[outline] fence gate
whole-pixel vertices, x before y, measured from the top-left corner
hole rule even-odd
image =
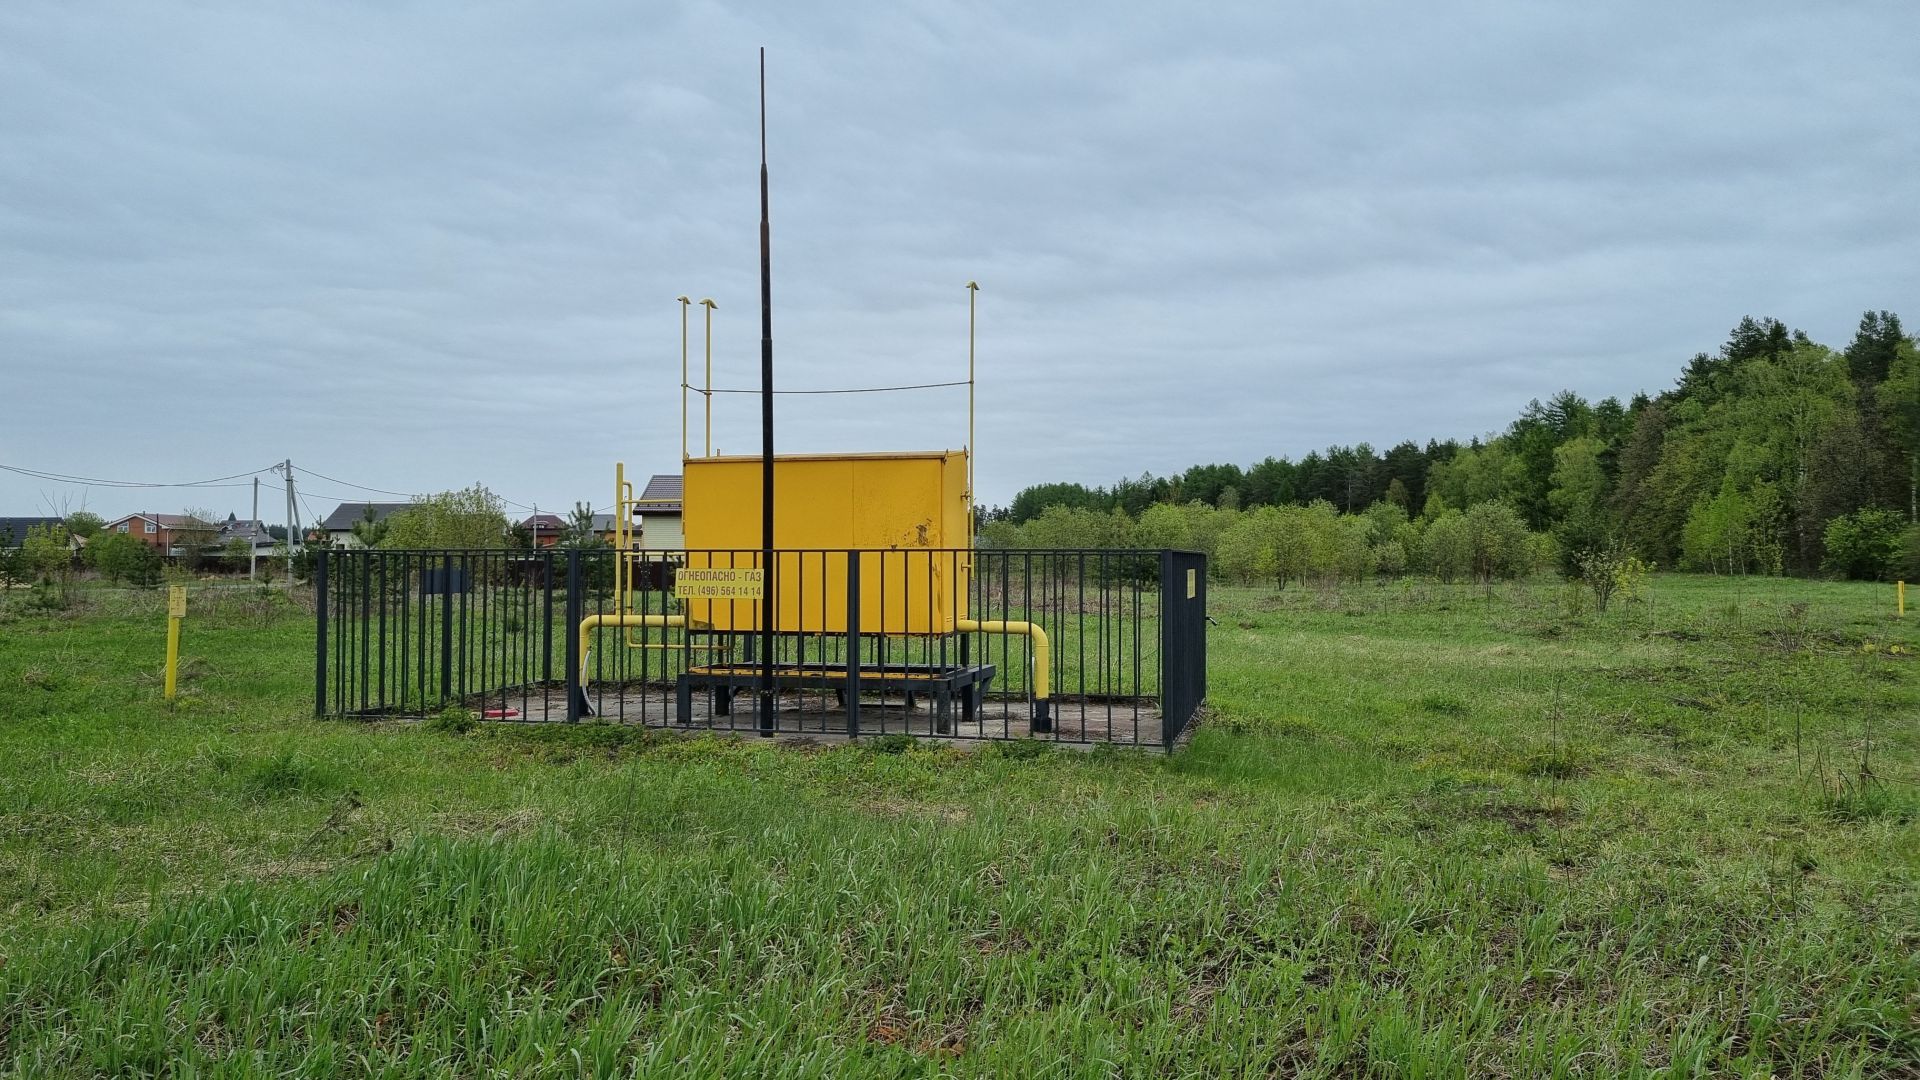
[[[1161,555],[1162,706],[1163,746],[1170,750],[1207,695],[1206,606],[1207,568],[1204,554],[1168,550]]]

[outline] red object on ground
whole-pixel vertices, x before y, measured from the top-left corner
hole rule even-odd
[[[483,711],[483,717],[490,719],[501,719],[505,718],[516,717],[520,715],[519,710],[512,708],[506,708],[504,709],[489,709]]]

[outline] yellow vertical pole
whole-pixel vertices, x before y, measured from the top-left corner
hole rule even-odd
[[[705,377],[704,383],[706,440],[705,441],[705,456],[709,457],[713,456],[711,429],[712,403],[712,339],[711,334],[712,316],[716,306],[712,298],[704,298],[699,302],[706,310]]]
[[[175,700],[176,694],[179,648],[181,623],[186,612],[187,596],[185,586],[176,585],[169,588],[168,605],[168,621],[164,683],[164,698],[169,701]]]
[[[968,281],[967,286],[969,294],[968,389],[968,431],[967,442],[968,464],[968,493],[969,513],[967,547],[972,549],[976,530],[975,511],[976,501],[975,460],[977,456],[975,429],[975,314],[977,293],[979,288],[976,281]]]
[[[1904,580],[1896,582],[1897,608],[1897,617],[1904,618]]]
[[[691,302],[688,296],[682,295],[676,298],[682,305],[682,376],[681,387],[682,423],[682,455],[683,461],[688,457],[688,394],[689,390],[688,339],[688,312]]]
[[[628,509],[625,499],[626,485],[624,477],[624,462],[616,462],[616,495],[614,505],[614,556],[616,572],[615,593],[617,614],[624,614],[626,599],[626,553],[629,547],[628,534]]]

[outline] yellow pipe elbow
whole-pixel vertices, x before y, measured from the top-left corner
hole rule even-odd
[[[1033,646],[1035,700],[1044,702],[1050,698],[1050,642],[1043,628],[1031,622],[1017,621],[959,619],[956,623],[957,631],[1022,636],[1029,638]]]
[[[578,628],[579,649],[581,660],[580,678],[582,683],[586,682],[593,632],[601,627],[623,627],[632,626],[655,627],[687,627],[687,618],[682,615],[597,614],[584,617]]]

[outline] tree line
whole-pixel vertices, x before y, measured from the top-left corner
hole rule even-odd
[[[1311,562],[1315,574],[1417,569],[1452,575],[1462,565],[1455,538],[1463,530],[1477,538],[1468,573],[1501,575],[1550,561],[1571,575],[1595,560],[1727,573],[1824,573],[1872,579],[1920,569],[1920,348],[1891,311],[1868,311],[1845,349],[1830,348],[1772,318],[1743,318],[1715,353],[1696,353],[1665,392],[1590,402],[1571,390],[1529,403],[1503,432],[1471,440],[1402,441],[1382,454],[1366,443],[1310,452],[1297,461],[1270,456],[1251,466],[1203,463],[1167,478],[1145,474],[1104,487],[1058,482],[1031,486],[983,516],[982,542],[1034,546],[1111,546],[1119,539],[1149,547],[1172,538],[1213,554],[1225,572],[1286,579]]]

